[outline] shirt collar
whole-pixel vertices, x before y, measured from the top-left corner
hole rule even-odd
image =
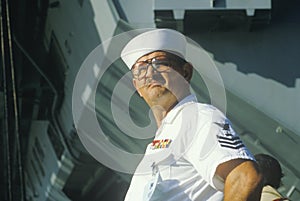
[[[165,118],[163,119],[162,124],[165,123],[172,123],[172,122],[174,119],[178,114],[180,112],[184,105],[191,103],[193,103],[197,102],[197,99],[195,95],[193,94],[191,94],[187,96],[175,105],[175,107],[171,109],[171,111],[167,114]]]

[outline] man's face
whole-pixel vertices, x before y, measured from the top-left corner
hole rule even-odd
[[[174,56],[170,56],[167,52],[157,51],[140,57],[131,70],[134,76],[133,83],[138,92],[145,100],[150,106],[166,104],[175,104],[179,100],[185,97],[189,92],[189,81],[191,80],[185,78],[187,72],[184,66],[189,64],[187,63],[179,65],[174,58]],[[189,68],[192,72],[192,66],[191,69]]]

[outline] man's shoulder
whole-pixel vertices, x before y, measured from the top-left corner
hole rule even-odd
[[[204,111],[211,112],[219,109],[217,109],[217,108],[212,105],[204,103],[196,102],[188,102],[190,103],[186,103],[182,105],[182,108],[185,109],[196,109],[194,108],[198,109],[195,111]]]
[[[224,113],[214,106],[210,104],[202,103],[198,102],[194,102],[190,104],[183,105],[183,107],[182,111],[189,112],[191,114],[195,113],[193,114],[203,115],[208,117],[209,116],[213,118],[225,118],[225,117]]]

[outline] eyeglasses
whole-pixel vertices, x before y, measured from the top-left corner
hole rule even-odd
[[[140,61],[135,63],[132,68],[132,73],[134,78],[140,80],[144,79],[146,77],[150,64],[155,71],[160,73],[165,72],[169,72],[171,67],[171,60],[167,58],[164,56],[158,56],[144,61]]]

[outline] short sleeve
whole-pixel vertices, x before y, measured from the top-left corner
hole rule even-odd
[[[206,121],[205,125],[196,131],[196,139],[192,146],[191,150],[189,151],[189,155],[191,162],[195,167],[201,176],[211,185],[218,190],[223,190],[224,185],[223,182],[215,177],[215,173],[216,169],[220,164],[230,160],[239,158],[244,159],[254,160],[252,155],[246,147],[238,135],[234,131],[230,122],[224,115],[223,113],[216,109],[212,109],[200,118],[199,116],[199,120]]]

